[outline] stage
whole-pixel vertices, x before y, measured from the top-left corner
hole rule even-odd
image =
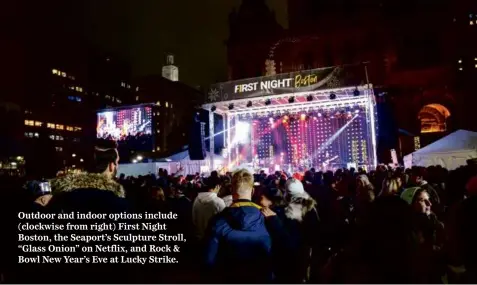
[[[345,167],[360,167],[370,170],[377,166],[376,150],[377,118],[376,105],[372,84],[367,82],[366,70],[364,66],[353,66],[355,73],[351,76],[349,70],[342,67],[321,69],[227,82],[212,86],[208,95],[208,103],[202,107],[209,111],[209,137],[215,137],[217,133],[224,133],[224,146],[223,154],[227,161],[229,170],[246,165],[256,170],[264,170],[268,172],[283,170],[290,172],[302,171],[312,168],[325,171]],[[216,133],[214,129],[214,113],[223,116],[223,127]],[[210,149],[214,151],[214,140],[210,140]],[[358,80],[361,74],[364,80]],[[211,168],[215,169],[211,160]]]

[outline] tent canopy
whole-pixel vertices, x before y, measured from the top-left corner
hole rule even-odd
[[[170,162],[177,162],[192,161],[190,158],[188,151],[187,150],[172,155],[168,157],[160,159],[157,161]],[[214,160],[222,162],[224,159],[222,156],[214,154]],[[210,160],[210,155],[211,155],[208,151],[206,155],[205,161]]]
[[[467,159],[477,158],[477,133],[465,130],[458,130],[429,145],[410,154],[404,157],[404,163],[406,168],[413,166],[422,166],[426,167],[434,165],[440,165],[450,170],[452,170],[466,164]]]

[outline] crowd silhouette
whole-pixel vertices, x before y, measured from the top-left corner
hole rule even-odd
[[[427,167],[395,168],[379,165],[376,170],[368,172],[362,169],[339,169],[334,172],[321,172],[310,169],[302,173],[250,173],[246,169],[223,175],[213,172],[206,176],[202,174],[184,175],[180,172],[171,174],[162,169],[156,174],[134,177],[116,176],[118,155],[114,148],[97,149],[97,170],[80,178],[62,177],[51,182],[53,193],[44,193],[37,187],[26,187],[27,196],[22,196],[22,209],[41,212],[46,209],[107,212],[175,212],[180,218],[171,225],[170,231],[183,233],[187,241],[180,254],[180,263],[171,269],[161,270],[160,266],[147,268],[148,273],[129,281],[185,283],[374,283],[477,283],[477,247],[475,242],[477,219],[477,168],[475,160],[453,171],[437,166]],[[2,270],[5,278],[10,276],[8,270]],[[97,191],[86,194],[86,189]]]

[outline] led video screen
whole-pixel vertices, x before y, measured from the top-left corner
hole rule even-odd
[[[152,107],[140,106],[138,107],[123,109],[102,111],[97,114],[97,137],[103,139],[110,139],[118,141],[123,141],[134,137],[138,137],[146,135],[152,135]]]

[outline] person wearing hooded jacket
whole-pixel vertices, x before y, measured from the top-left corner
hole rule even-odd
[[[301,283],[309,279],[312,281],[318,281],[315,270],[317,270],[319,265],[319,259],[323,252],[323,247],[320,241],[320,219],[316,202],[304,189],[303,184],[297,179],[293,178],[288,180],[285,186],[285,196],[286,204],[282,210],[276,213],[282,213],[281,217],[285,228],[290,238],[289,245],[290,249],[286,255],[286,262],[290,265],[284,282],[291,283]],[[308,268],[311,266],[312,271],[308,274]]]
[[[253,175],[243,168],[237,171],[232,178],[232,188],[233,202],[231,206],[226,208],[211,221],[206,238],[205,263],[206,268],[204,274],[208,283],[270,283],[273,279],[272,240],[265,223],[265,218],[261,211],[261,207],[251,201],[253,192]]]
[[[209,178],[204,181],[204,187],[207,191],[200,192],[196,198],[193,203],[192,212],[192,219],[194,226],[196,238],[200,241],[204,238],[205,231],[209,222],[214,216],[222,211],[226,206],[224,200],[217,195],[220,188],[220,185],[217,180],[211,179]]]

